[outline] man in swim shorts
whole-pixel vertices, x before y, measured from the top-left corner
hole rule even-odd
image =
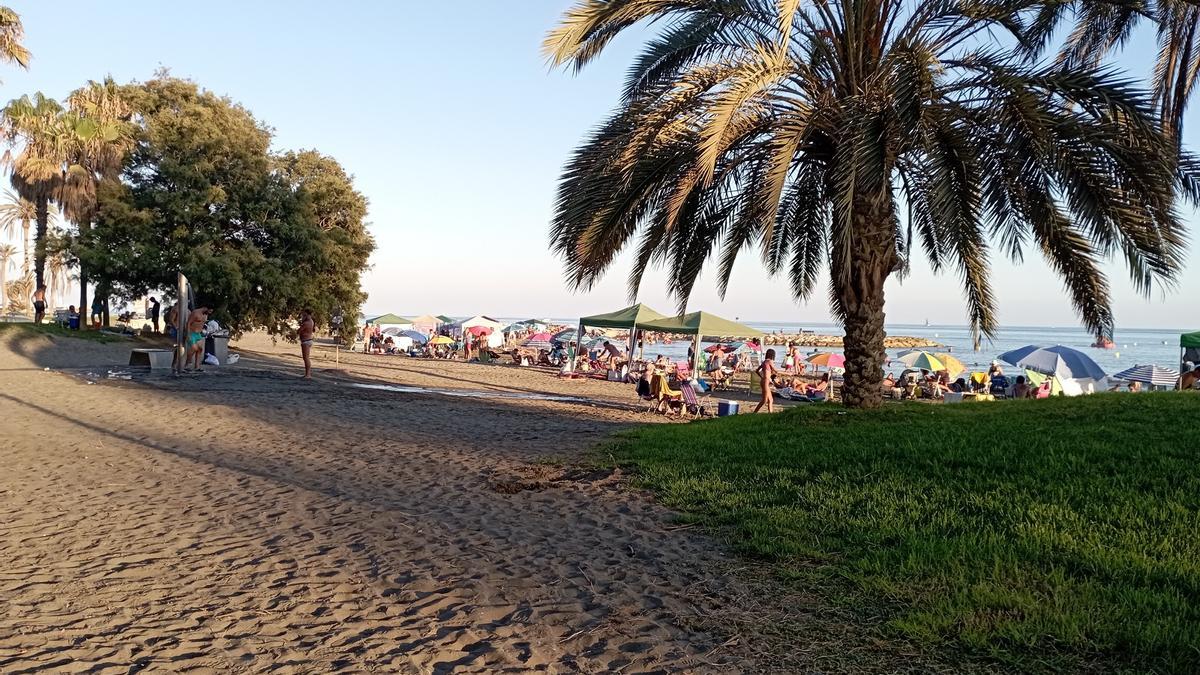
[[[311,380],[311,369],[310,354],[315,332],[315,322],[312,316],[312,311],[306,308],[301,311],[298,330],[298,337],[300,342],[305,373],[303,379]]]
[[[34,324],[41,324],[45,315],[46,307],[45,297],[46,287],[43,285],[37,287],[33,295],[33,306],[35,311]]]
[[[194,359],[194,371],[202,372],[201,364],[203,357],[205,340],[204,339],[203,328],[212,312],[211,308],[201,306],[193,310],[188,316],[184,364],[186,372],[188,369],[189,359]]]

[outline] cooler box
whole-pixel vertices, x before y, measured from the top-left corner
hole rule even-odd
[[[78,330],[80,326],[80,320],[78,316],[69,318],[68,323],[68,328],[71,330]]]
[[[737,415],[739,411],[739,403],[735,401],[720,401],[718,404],[718,411],[717,413],[719,417]]]

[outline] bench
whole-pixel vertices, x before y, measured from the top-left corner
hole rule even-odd
[[[144,367],[148,367],[151,371],[160,369],[167,370],[171,369],[175,350],[167,349],[133,348],[130,353],[129,366]]]

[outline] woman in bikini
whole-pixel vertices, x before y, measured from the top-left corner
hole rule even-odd
[[[761,400],[753,412],[758,413],[765,405],[768,413],[773,412],[773,396],[771,388],[773,379],[777,372],[774,360],[776,355],[774,349],[768,349],[765,354],[763,361],[756,371],[760,379],[761,395]]]
[[[300,316],[300,320],[298,330],[298,336],[300,343],[305,373],[303,379],[311,380],[311,369],[310,354],[315,331],[315,322],[309,309],[302,309]]]

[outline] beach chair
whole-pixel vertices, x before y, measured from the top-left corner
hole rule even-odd
[[[652,377],[650,382],[651,392],[654,402],[654,409],[660,412],[664,412],[663,407],[665,403],[667,413],[673,407],[677,407],[682,405],[682,394],[681,392],[670,389],[666,375],[662,373],[655,373]]]
[[[701,405],[691,381],[683,381],[680,386],[680,390],[682,401],[682,407],[681,414],[691,413],[697,418],[702,416],[704,409]]]
[[[1036,393],[1035,398],[1040,399],[1050,398],[1053,388],[1053,378],[1047,378],[1038,387]]]

